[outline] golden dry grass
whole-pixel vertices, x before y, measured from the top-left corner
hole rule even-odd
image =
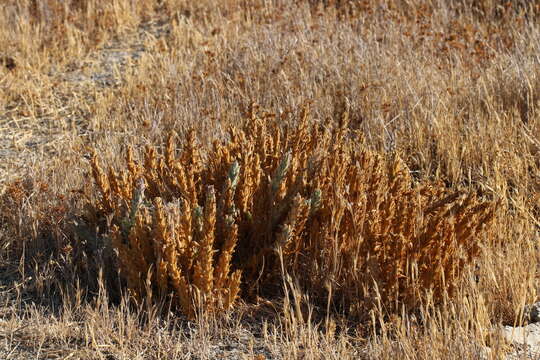
[[[538,2],[518,1],[371,0],[363,1],[126,1],[7,1],[0,10],[0,190],[3,301],[0,357],[151,358],[224,357],[219,344],[232,337],[245,358],[478,358],[481,346],[491,346],[491,358],[500,358],[510,350],[494,329],[500,324],[521,323],[523,305],[537,300],[540,199],[539,41]],[[226,315],[208,313],[191,303],[198,291],[218,309],[234,299],[239,275],[242,271],[241,299]],[[183,310],[197,319],[192,325],[168,307],[165,295],[172,289],[184,300]],[[190,233],[199,252],[191,258],[183,246],[172,252],[170,240]],[[408,250],[396,238],[431,239],[430,251]],[[133,248],[122,248],[124,237],[147,248],[131,276]],[[136,178],[144,174],[148,202],[140,201],[140,211],[129,213],[138,202]],[[320,173],[309,173],[307,165],[310,155],[321,161]],[[142,302],[128,304],[125,280]],[[371,205],[378,215],[371,221],[360,218]],[[367,240],[363,249],[353,249],[358,233]],[[419,277],[410,276],[411,265],[403,261],[415,259]],[[233,188],[233,166],[238,159],[238,184]],[[310,106],[309,120],[300,121],[303,106]],[[310,211],[318,196],[321,191],[319,214]],[[460,231],[460,226],[483,224],[487,226]],[[433,207],[441,198],[451,201],[441,208]],[[372,169],[380,169],[382,179],[371,176]],[[199,209],[193,213],[181,212],[182,206]],[[369,282],[378,267],[381,279]],[[186,215],[200,214],[200,224]],[[125,220],[134,221],[128,234]],[[208,293],[223,294],[209,300]],[[437,249],[449,257],[435,256]]]

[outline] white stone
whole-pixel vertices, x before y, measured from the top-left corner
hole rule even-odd
[[[504,326],[502,329],[502,334],[507,341],[513,344],[516,350],[510,354],[507,355],[507,359],[540,359],[540,323],[533,323],[525,326],[518,327]]]

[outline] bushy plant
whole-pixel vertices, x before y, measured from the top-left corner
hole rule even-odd
[[[377,302],[392,310],[401,305],[414,306],[427,289],[437,297],[452,292],[463,274],[463,270],[479,253],[481,241],[488,240],[496,206],[493,202],[480,202],[473,193],[450,192],[440,183],[415,183],[403,161],[395,154],[385,157],[370,150],[363,144],[361,134],[349,129],[346,113],[337,126],[327,127],[312,121],[306,108],[295,125],[282,125],[273,114],[261,113],[255,108],[241,129],[230,127],[227,141],[214,141],[213,146],[203,154],[197,145],[194,131],[188,135],[183,147],[178,152],[175,136],[170,137],[163,152],[159,155],[156,147],[146,147],[143,161],[136,161],[132,150],[128,148],[125,166],[119,173],[111,168],[105,173],[95,155],[92,160],[93,177],[100,194],[97,201],[90,203],[88,217],[92,222],[108,217],[110,238],[118,254],[120,270],[133,296],[139,300],[151,288],[163,294],[172,292],[183,313],[193,315],[197,305],[212,311],[226,309],[236,300],[242,286],[246,297],[254,293],[263,294],[281,284],[285,275],[298,275],[299,282],[315,301],[326,301],[328,296],[347,311],[359,313]]]

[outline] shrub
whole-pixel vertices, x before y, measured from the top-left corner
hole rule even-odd
[[[162,154],[152,146],[145,148],[143,161],[136,161],[132,150],[128,148],[125,167],[119,173],[111,168],[105,173],[94,154],[92,161],[93,176],[100,194],[98,200],[89,204],[88,218],[95,223],[108,216],[111,243],[118,253],[120,271],[134,297],[140,299],[149,290],[155,289],[162,294],[173,292],[182,311],[191,316],[199,305],[209,310],[227,309],[238,296],[242,281],[243,295],[266,294],[281,284],[285,274],[298,275],[300,283],[315,301],[326,301],[328,296],[348,312],[359,313],[379,301],[389,310],[401,305],[415,306],[425,291],[430,290],[438,299],[447,292],[451,294],[462,276],[464,268],[479,254],[481,242],[489,239],[496,204],[478,200],[474,194],[450,192],[440,183],[415,183],[406,166],[396,153],[386,158],[364,147],[361,134],[349,129],[347,114],[335,127],[326,127],[311,120],[306,109],[295,126],[281,125],[274,115],[254,110],[241,129],[230,127],[227,141],[214,141],[213,146],[203,154],[196,144],[194,131],[189,134],[181,151],[177,152],[175,136],[170,137]]]

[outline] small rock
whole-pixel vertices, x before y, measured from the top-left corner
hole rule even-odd
[[[540,324],[534,323],[525,326],[519,327],[504,326],[502,330],[503,334],[507,341],[518,344],[522,344],[532,346],[538,346],[540,349]]]
[[[506,359],[514,359],[518,356],[522,356],[526,354],[525,358],[530,359],[532,358],[537,359],[540,355],[540,323],[533,323],[525,326],[519,327],[504,326],[502,329],[502,334],[507,341],[513,344],[516,350],[514,353],[508,355]]]
[[[524,312],[525,310],[525,317],[528,317],[529,322],[533,323],[538,322],[540,322],[540,302],[536,302],[536,303],[529,305],[526,306]]]

